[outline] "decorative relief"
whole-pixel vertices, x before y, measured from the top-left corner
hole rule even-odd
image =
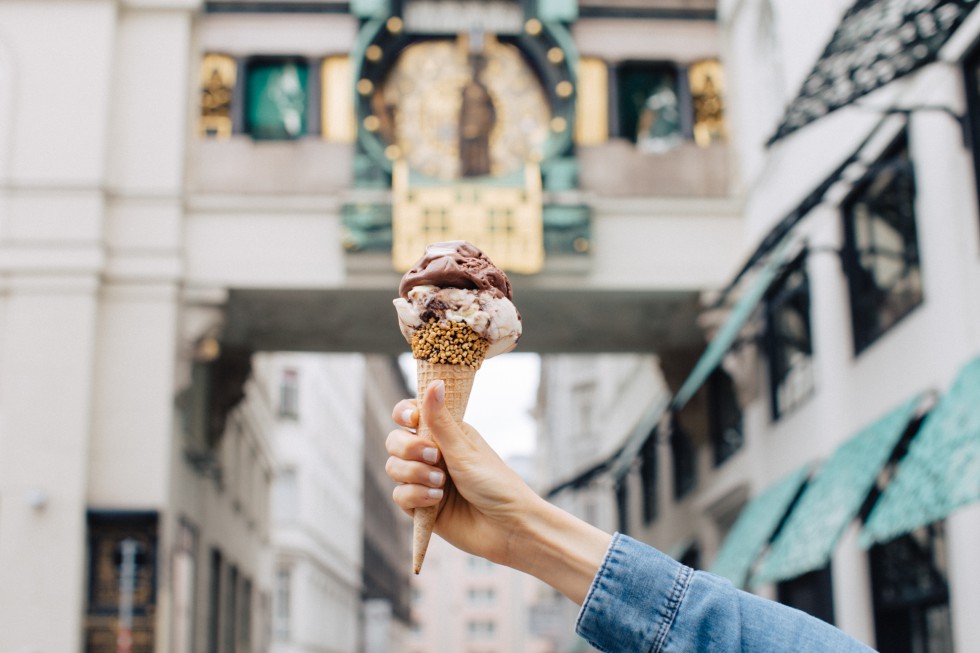
[[[876,89],[935,60],[940,49],[976,4],[978,0],[858,0],[845,15],[823,54],[805,81],[799,95],[790,105],[770,144],[829,113],[845,106]]]

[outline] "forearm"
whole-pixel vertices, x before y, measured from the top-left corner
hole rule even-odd
[[[534,503],[526,512],[521,524],[512,534],[505,564],[535,577],[553,587],[575,603],[582,605],[611,541],[611,535],[536,497]]]

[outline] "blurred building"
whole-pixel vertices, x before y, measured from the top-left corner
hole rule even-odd
[[[0,588],[0,650],[105,651],[113,646],[123,585],[137,594],[131,626],[136,651],[265,650],[272,645],[274,594],[285,587],[298,600],[297,580],[325,572],[305,565],[321,552],[298,544],[296,577],[277,576],[279,558],[271,557],[266,500],[274,474],[282,470],[270,438],[282,427],[277,398],[251,374],[254,352],[292,351],[391,354],[405,351],[390,305],[400,272],[428,240],[470,237],[512,272],[527,330],[521,348],[541,352],[655,352],[670,382],[704,344],[695,328],[699,290],[723,286],[747,242],[733,183],[714,2],[668,0],[610,2],[383,0],[292,2],[277,0],[77,0],[71,3],[5,0],[0,9]],[[395,547],[352,551],[345,540],[345,560],[380,561],[363,575],[365,642],[396,640],[407,611],[396,583],[371,574],[394,563]],[[364,415],[367,437],[380,440],[385,411],[356,397],[353,412]],[[374,539],[390,515],[372,512],[372,519],[348,525]],[[385,479],[364,475],[365,506],[376,505]],[[298,475],[308,449],[291,449]],[[289,537],[316,532],[309,520]],[[351,575],[335,588],[351,593]]]
[[[364,493],[363,462],[365,452],[363,392],[367,377],[363,355],[256,354],[254,374],[277,401],[277,420],[273,434],[278,466],[274,477],[271,507],[271,532],[273,591],[271,623],[273,652],[291,653],[319,651],[327,641],[333,651],[353,653],[360,650],[363,521],[367,518],[361,502]]]
[[[406,386],[396,358],[381,356],[366,356],[366,365],[364,438],[363,475],[363,574],[364,632],[363,653],[406,653],[411,617],[410,573],[412,521],[391,500],[392,482],[384,471],[388,455],[384,443],[394,426],[391,418],[393,406],[399,401],[413,394]]]
[[[568,492],[604,490],[618,504],[618,527],[691,564],[726,576],[737,585],[804,609],[885,652],[973,650],[980,638],[975,616],[980,608],[980,567],[975,556],[980,527],[980,414],[976,407],[980,254],[977,201],[977,43],[980,19],[973,2],[898,3],[870,0],[812,5],[762,0],[717,3],[727,78],[726,102],[749,249],[726,283],[706,288],[701,324],[707,336],[704,353],[679,368],[679,359],[660,361],[671,395],[659,419],[644,424],[617,448],[550,489],[557,500]]]

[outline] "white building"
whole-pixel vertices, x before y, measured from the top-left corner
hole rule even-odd
[[[364,415],[365,361],[361,355],[278,354],[255,355],[255,375],[278,400],[277,422],[273,434],[278,464],[273,489],[271,511],[274,587],[272,629],[274,653],[311,653],[315,651],[354,653],[360,650],[362,572]]]
[[[392,157],[402,150],[386,148],[375,91],[425,24],[428,2],[231,2],[224,0],[5,0],[0,3],[0,651],[111,651],[118,570],[114,547],[130,536],[147,544],[135,561],[142,575],[134,629],[135,651],[265,651],[271,636],[274,561],[268,557],[266,493],[276,466],[266,428],[275,425],[275,399],[248,378],[255,351],[402,352],[390,305],[399,275],[391,268]],[[535,128],[549,146],[519,163],[536,189],[548,253],[541,273],[517,278],[528,325],[525,350],[558,351],[663,345],[690,346],[696,289],[719,284],[737,256],[728,246],[741,239],[740,219],[729,196],[728,152],[713,105],[718,53],[711,2],[601,2],[511,1],[452,6],[449,24],[476,16],[527,57],[502,58],[517,63],[531,93],[514,96],[510,76],[494,72],[502,111],[526,100],[534,105]],[[644,93],[610,113],[611,91],[631,79]],[[658,108],[643,105],[654,90],[672,118],[651,131]],[[423,53],[439,62],[442,36],[429,33]],[[637,323],[656,323],[655,333],[623,344]],[[628,255],[639,241],[658,265]],[[404,105],[429,97],[421,83]],[[616,330],[604,319],[610,313],[625,316]]]
[[[633,534],[688,562],[725,575],[738,585],[812,612],[884,652],[972,650],[979,640],[980,568],[975,556],[980,527],[980,418],[975,403],[980,347],[980,222],[977,205],[977,70],[980,17],[972,2],[834,2],[803,5],[772,0],[719,1],[729,83],[727,97],[745,209],[746,264],[705,297],[708,348],[683,371],[664,371],[673,395],[659,427],[642,437],[634,463],[624,469],[607,456],[600,473],[568,483],[619,488],[620,524]]]

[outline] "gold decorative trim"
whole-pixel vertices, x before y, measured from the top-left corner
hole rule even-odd
[[[539,167],[534,162],[524,165],[523,184],[501,185],[498,179],[491,183],[433,183],[430,179],[424,184],[413,185],[407,162],[400,160],[395,162],[393,172],[393,265],[400,273],[408,270],[430,243],[451,240],[467,240],[478,246],[498,265],[506,270],[523,274],[532,274],[542,271],[544,260],[541,177]]]

